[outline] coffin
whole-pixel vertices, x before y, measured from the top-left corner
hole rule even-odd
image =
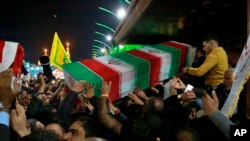
[[[144,89],[154,85],[158,82],[165,79],[170,78],[176,75],[181,70],[184,65],[188,64],[192,61],[194,50],[190,45],[185,44],[173,41],[169,41],[160,44],[152,45],[144,45],[142,48],[125,52],[114,54],[93,59],[86,59],[71,63],[63,65],[64,75],[67,85],[71,88],[74,83],[79,80],[85,80],[91,83],[95,88],[95,95],[100,97],[100,87],[104,81],[112,81],[112,85],[110,93],[110,99],[113,101],[125,96],[130,92],[136,87],[140,87]]]

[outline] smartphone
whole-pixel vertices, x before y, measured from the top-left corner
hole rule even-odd
[[[194,86],[193,86],[189,84],[188,84],[184,92],[191,91],[193,90]]]

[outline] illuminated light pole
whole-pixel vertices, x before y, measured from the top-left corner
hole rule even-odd
[[[40,67],[41,64],[39,59],[37,65],[39,65]]]
[[[69,50],[70,43],[68,42],[66,42],[66,52],[69,58],[70,58],[71,53],[70,55],[70,48]]]
[[[44,55],[47,56],[48,56],[47,51],[48,51],[45,47],[44,50]]]
[[[69,56],[70,55],[69,51],[69,47],[70,43],[68,42],[66,42],[66,52]]]

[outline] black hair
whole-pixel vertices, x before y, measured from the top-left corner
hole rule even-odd
[[[122,129],[123,130],[121,135],[121,139],[119,140],[126,141],[152,141],[156,139],[156,138],[152,133],[149,123],[145,120],[141,118],[138,118],[134,119],[129,119],[124,125]]]
[[[196,48],[196,53],[198,51],[204,55],[207,53],[204,51],[202,46],[200,46]]]
[[[26,136],[24,136],[24,137],[19,140],[21,141],[60,141],[59,137],[53,132],[44,130],[38,130],[40,131],[35,131]]]
[[[190,133],[192,136],[192,141],[200,141],[200,137],[197,131],[194,129],[188,127],[184,127],[180,129],[177,134],[177,141],[178,141],[178,136],[183,133],[186,132]]]
[[[100,135],[100,124],[94,119],[87,116],[83,116],[79,118],[74,122],[79,121],[82,123],[82,126],[85,132],[85,136],[86,138],[89,137],[99,137]]]
[[[42,122],[46,127],[48,124],[53,122],[57,115],[53,112],[53,107],[50,105],[45,105],[40,107],[38,112],[37,113],[35,117],[38,121]]]
[[[35,119],[28,119],[27,122],[29,124],[31,132],[37,131],[38,130],[42,130],[38,128],[36,124],[37,124],[38,121]]]
[[[146,106],[146,109],[147,113],[152,114],[162,114],[160,113],[164,112],[164,104],[162,99],[158,97],[150,97],[145,106]]]
[[[202,40],[203,41],[207,41],[205,42],[210,41],[216,41],[219,45],[219,39],[216,35],[212,34],[207,34],[209,35],[204,36]]]

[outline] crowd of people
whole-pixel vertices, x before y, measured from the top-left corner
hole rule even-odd
[[[224,115],[220,111],[224,104],[232,87],[234,78],[233,69],[228,67],[227,55],[223,48],[219,46],[219,42],[216,36],[211,35],[204,37],[203,44],[203,48],[197,48],[195,60],[191,67],[187,67],[183,68],[183,75],[162,81],[154,86],[144,89],[137,87],[125,97],[115,101],[109,100],[110,90],[113,85],[118,85],[111,82],[103,82],[100,89],[101,93],[98,98],[94,92],[95,88],[90,82],[82,80],[75,83],[70,90],[62,79],[50,79],[41,72],[36,79],[26,79],[21,82],[14,78],[13,71],[9,69],[0,73],[0,133],[1,141],[62,141],[150,141],[223,141],[229,140],[229,135],[230,125],[235,124],[246,124],[250,125],[250,115],[241,108],[245,106],[238,105],[238,109],[234,116],[229,119]],[[195,89],[185,91],[187,84],[193,85]],[[203,102],[197,103],[198,98]],[[168,83],[169,89],[165,89]],[[244,90],[242,96],[244,96]]]

